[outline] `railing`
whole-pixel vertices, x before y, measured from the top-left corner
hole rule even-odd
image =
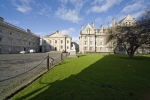
[[[23,60],[17,61],[19,60],[13,61],[12,62],[12,63],[17,63],[15,64],[10,66],[9,68],[0,66],[0,75],[1,73],[0,84],[1,87],[0,92],[0,99],[10,99],[15,93],[16,95],[16,90],[17,92],[22,88],[26,86],[26,85],[31,83],[36,79],[40,77],[42,75],[48,71],[49,71],[58,64],[66,58],[69,54],[67,53],[60,53],[62,54],[57,54],[57,56],[53,55],[54,56],[50,56],[49,53],[46,57],[45,55],[41,57],[34,59],[36,58],[29,59],[25,59],[28,61],[22,61]],[[4,60],[5,61],[1,61],[1,62],[0,64],[1,64],[6,61]],[[11,63],[11,61],[9,62],[10,63]],[[7,61],[6,62],[7,64]],[[21,65],[20,63],[21,62]]]

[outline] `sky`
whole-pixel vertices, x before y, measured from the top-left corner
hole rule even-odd
[[[94,23],[95,28],[99,29],[102,24],[106,29],[109,21],[111,23],[113,18],[115,18],[117,22],[129,14],[134,18],[136,19],[140,16],[150,3],[150,1],[148,0],[0,0],[0,17],[4,18],[4,21],[14,25],[23,29],[30,29],[32,33],[34,33],[38,35],[42,38],[44,36],[49,35],[59,30],[61,34],[65,35],[69,35],[72,39],[73,42],[78,42],[79,40],[79,34],[81,30],[81,26],[84,25],[85,28],[89,23],[91,25],[93,21]]]

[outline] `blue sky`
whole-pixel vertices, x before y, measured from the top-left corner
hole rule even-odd
[[[140,14],[144,11],[146,7],[150,2],[149,0],[0,0],[0,17],[3,17],[5,21],[12,24],[24,29],[30,29],[33,33],[37,34],[42,37],[43,36],[51,34],[57,30],[59,30],[62,34],[66,34],[72,37],[73,41],[78,41],[79,33],[81,29],[81,25],[84,25],[84,27],[89,23],[90,25],[93,21],[95,24],[95,28],[99,28],[102,24],[107,28],[107,22],[111,22],[112,18],[116,18],[116,21],[118,21],[125,17],[128,13],[129,14],[134,18],[138,18]]]

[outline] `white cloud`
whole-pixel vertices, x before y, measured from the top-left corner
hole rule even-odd
[[[93,7],[92,7],[85,12],[87,13],[94,12],[99,13],[107,11],[108,9],[115,5],[120,3],[122,0],[94,0],[93,5]]]
[[[72,37],[72,42],[77,42],[78,44],[79,40],[79,37]]]
[[[69,35],[75,32],[75,29],[74,28],[70,28],[66,30],[61,30],[60,33],[64,35]]]
[[[124,7],[122,11],[126,13],[128,13],[139,10],[139,9],[143,8],[143,5],[141,1],[137,1],[139,2],[135,2],[134,4],[128,5],[125,7]]]
[[[45,16],[50,17],[51,7],[50,7],[46,4],[42,4],[44,5],[40,4],[39,7],[41,7],[41,8],[38,13],[38,14],[43,15],[47,15]]]
[[[19,21],[13,20],[6,20],[6,22],[16,25],[19,24]]]
[[[78,12],[76,10],[72,10],[64,8],[65,7],[61,7],[55,12],[55,16],[56,16],[61,19],[70,21],[74,23],[79,23],[77,22],[83,19],[78,16]]]
[[[13,4],[16,8],[17,10],[23,13],[27,13],[31,11],[32,9],[30,6],[30,2],[31,4],[32,0],[12,0]]]
[[[86,1],[87,3],[87,0],[81,0],[77,2],[76,0],[59,0],[61,3],[61,5],[55,13],[55,16],[61,19],[70,21],[74,23],[78,23],[79,21],[83,19],[83,17],[82,19],[79,15],[80,11],[83,6]],[[68,3],[70,3],[67,5],[71,5],[71,8],[67,8],[69,7],[65,5]]]

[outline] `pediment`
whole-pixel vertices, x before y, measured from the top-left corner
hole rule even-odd
[[[129,15],[127,15],[124,20],[124,21],[127,20],[133,20],[133,18]]]
[[[88,24],[84,29],[85,30],[90,30],[88,29],[93,30],[93,28]]]
[[[54,33],[50,35],[48,36],[50,37],[65,37],[65,36],[59,33]]]

